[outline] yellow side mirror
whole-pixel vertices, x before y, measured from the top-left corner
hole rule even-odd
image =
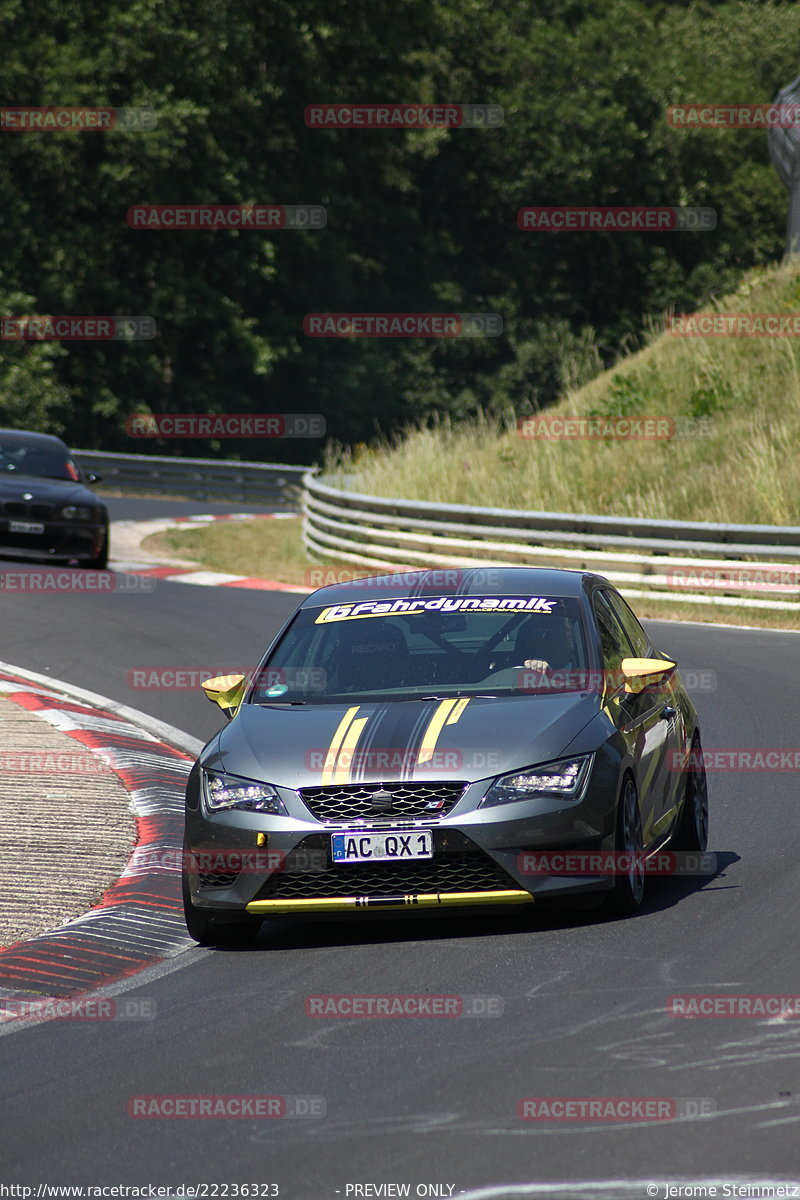
[[[241,704],[245,689],[245,676],[241,674],[230,674],[209,679],[202,682],[201,686],[207,697],[218,705],[229,719],[233,717]]]
[[[624,692],[635,694],[654,684],[665,682],[677,668],[677,664],[669,660],[638,658],[625,658],[620,665],[620,672],[624,681]]]

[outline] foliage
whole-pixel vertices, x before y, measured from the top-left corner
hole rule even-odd
[[[654,3],[649,0],[529,0],[355,1],[335,8],[321,0],[130,0],[125,5],[93,6],[82,0],[38,0],[35,21],[22,0],[0,0],[0,105],[150,106],[159,117],[152,132],[0,134],[2,312],[151,315],[160,331],[152,341],[0,346],[0,413],[6,422],[58,429],[76,446],[188,454],[209,453],[205,442],[131,443],[124,427],[134,412],[322,412],[332,437],[344,443],[371,442],[416,420],[537,410],[647,341],[646,318],[670,307],[688,311],[733,286],[743,269],[766,264],[782,252],[787,198],[769,161],[763,132],[671,129],[665,118],[667,105],[697,101],[766,102],[797,73],[800,7],[786,2]],[[708,234],[520,233],[515,214],[523,204],[699,204],[717,209],[718,229]],[[127,227],[126,212],[133,203],[324,203],[329,223],[321,232],[144,232]],[[303,334],[303,316],[311,311],[486,311],[502,314],[505,333],[494,339],[310,339]],[[313,130],[303,122],[308,103],[396,100],[499,103],[506,121],[497,129]],[[214,453],[304,461],[323,452],[314,442],[217,442]]]

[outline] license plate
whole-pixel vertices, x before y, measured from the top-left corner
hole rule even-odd
[[[42,534],[46,531],[44,523],[22,521],[9,521],[9,532],[13,533],[32,534]]]
[[[332,856],[334,863],[345,863],[383,861],[392,862],[401,860],[433,858],[433,852],[431,831],[417,831],[369,833],[351,832],[332,834]]]

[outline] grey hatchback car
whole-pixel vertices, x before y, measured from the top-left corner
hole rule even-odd
[[[607,908],[631,915],[641,907],[648,860],[669,850],[704,851],[707,842],[708,802],[697,714],[674,662],[655,647],[619,592],[594,573],[521,567],[386,575],[325,587],[305,597],[252,673],[207,680],[202,687],[230,720],[205,746],[187,781],[183,874],[184,906],[189,933],[203,945],[255,936],[264,918],[327,913],[366,915],[430,910],[470,912],[603,892]]]

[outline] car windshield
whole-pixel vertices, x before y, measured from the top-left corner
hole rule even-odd
[[[433,697],[540,694],[552,690],[552,679],[561,678],[555,690],[578,690],[574,680],[587,677],[587,651],[577,599],[556,597],[443,596],[414,599],[359,601],[330,607],[301,610],[267,661],[263,663],[250,701],[263,704],[334,703],[359,698],[414,700]],[[563,679],[573,681],[565,689]]]
[[[76,466],[67,453],[60,448],[19,439],[3,437],[0,440],[0,478],[10,475],[26,475],[65,480],[80,481],[80,475]]]

